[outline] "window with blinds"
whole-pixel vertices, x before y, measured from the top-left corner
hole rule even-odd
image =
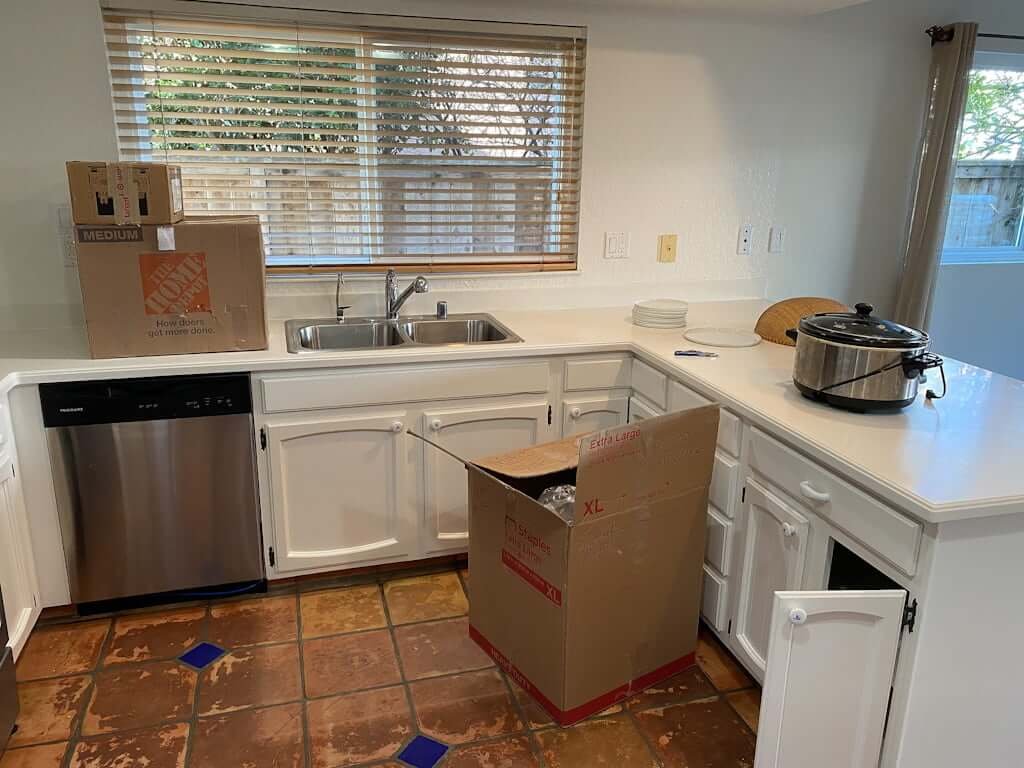
[[[576,265],[585,51],[584,38],[507,34],[456,32],[136,13],[105,10],[105,33],[121,160],[166,162],[182,165],[186,212],[192,215],[257,213],[262,221],[268,267],[281,271],[308,272],[406,267],[422,271],[508,271],[573,269]]]

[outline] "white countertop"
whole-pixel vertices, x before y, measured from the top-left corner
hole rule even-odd
[[[812,402],[800,396],[791,383],[793,349],[766,342],[748,349],[719,349],[719,359],[673,357],[674,349],[696,347],[678,331],[637,328],[629,322],[629,308],[616,308],[492,313],[525,340],[522,344],[464,347],[429,347],[349,352],[287,353],[281,321],[272,321],[268,351],[96,360],[89,359],[82,330],[0,336],[0,396],[17,385],[84,379],[231,371],[260,371],[618,351],[627,351],[682,380],[819,461],[923,521],[933,523],[992,515],[1024,513],[1024,383],[947,358],[948,395],[940,401],[925,401],[922,388],[917,401],[902,412],[891,414],[853,414]],[[750,328],[762,304],[757,302],[692,304],[689,325],[724,324]]]

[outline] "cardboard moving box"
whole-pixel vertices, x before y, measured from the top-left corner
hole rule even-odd
[[[470,632],[475,641],[561,724],[570,725],[694,664],[701,594],[707,506],[719,416],[718,405],[709,405],[600,432],[468,463],[472,586]],[[535,500],[545,488],[565,483],[576,484],[575,520],[571,525]]]
[[[76,226],[79,275],[91,354],[98,358],[265,349],[267,345],[265,313],[265,270],[259,218],[241,217],[195,218],[174,225],[158,227]]]
[[[72,209],[72,219],[76,224],[115,225],[140,224],[174,224],[184,219],[181,167],[156,163],[119,163],[68,161],[66,166]]]

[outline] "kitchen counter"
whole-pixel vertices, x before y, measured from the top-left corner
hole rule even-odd
[[[791,383],[793,349],[769,343],[746,349],[719,349],[719,359],[674,358],[673,350],[698,346],[683,339],[681,331],[638,328],[629,323],[629,308],[618,308],[492,313],[524,339],[524,343],[473,347],[413,347],[365,351],[289,354],[284,345],[283,320],[271,320],[269,347],[266,351],[98,360],[89,359],[82,330],[0,336],[0,396],[17,386],[68,380],[236,371],[262,371],[604,352],[629,352],[726,405],[757,426],[765,427],[797,448],[928,524],[969,518],[1024,513],[1024,472],[1020,472],[1024,430],[1024,383],[947,358],[948,395],[942,400],[926,402],[923,391],[909,408],[896,414],[853,414],[815,403],[800,396]],[[764,302],[721,302],[691,305],[690,326],[717,324],[751,328]],[[934,372],[928,386],[941,387]]]

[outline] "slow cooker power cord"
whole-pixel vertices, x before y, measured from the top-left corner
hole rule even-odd
[[[887,371],[904,365],[904,361],[898,360],[867,373],[856,376],[849,379],[834,383],[818,391],[824,392],[863,380]],[[942,394],[938,394],[932,389],[927,389],[925,393],[926,399],[930,400],[943,398],[946,394],[947,388],[943,365],[938,365],[942,382]]]

